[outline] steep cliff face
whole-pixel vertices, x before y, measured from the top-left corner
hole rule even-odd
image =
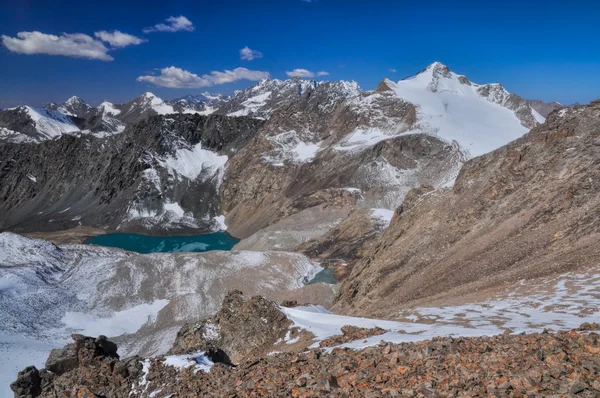
[[[471,292],[526,278],[573,270],[588,265],[597,265],[600,261],[600,156],[600,103],[596,101],[589,105],[552,112],[546,122],[519,139],[490,153],[470,160],[462,169],[452,190],[423,190],[411,192],[397,211],[397,215],[379,242],[363,261],[359,262],[343,285],[335,307],[339,311],[364,315],[394,317],[400,305],[409,305]]]
[[[209,230],[217,225],[213,219],[218,214],[218,190],[225,162],[250,140],[263,123],[256,119],[190,115],[171,115],[170,117],[156,116],[129,128],[122,134],[104,138],[64,135],[57,139],[35,144],[0,143],[0,210],[5,216],[0,222],[0,229],[23,231],[57,230],[83,225],[126,231],[143,231],[151,233],[166,233],[170,230]]]

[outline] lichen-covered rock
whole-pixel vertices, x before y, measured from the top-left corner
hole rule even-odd
[[[10,386],[14,393],[15,398],[31,398],[38,397],[41,393],[41,380],[39,370],[34,366],[29,366],[18,373],[17,380],[10,385]]]
[[[322,347],[332,347],[336,346],[352,341],[363,339],[374,336],[381,335],[389,331],[378,327],[370,328],[363,328],[350,325],[346,325],[341,328],[342,335],[336,335],[324,340],[320,341],[319,346]]]

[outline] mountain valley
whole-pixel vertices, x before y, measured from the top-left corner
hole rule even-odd
[[[574,106],[526,100],[497,84],[476,84],[437,61],[400,82],[383,78],[375,90],[365,91],[355,82],[267,79],[229,96],[205,94],[164,101],[149,92],[125,104],[103,103],[93,108],[78,97],[42,108],[23,106],[0,111],[0,245],[0,366],[0,397],[13,391],[16,397],[86,396],[127,397],[216,396],[398,396],[476,395],[511,396],[565,394],[600,395],[599,322],[600,316],[600,101]],[[159,237],[200,235],[223,230],[240,241],[229,251],[142,254],[83,243],[88,237],[108,233],[134,233]],[[334,283],[317,282],[323,271],[334,277]]]

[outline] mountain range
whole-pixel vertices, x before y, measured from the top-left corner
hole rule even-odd
[[[273,111],[293,102],[307,90],[314,90],[320,83],[316,81],[295,78],[288,80],[264,80],[245,90],[237,91],[231,96],[206,93],[198,95],[187,95],[167,102],[148,92],[124,104],[114,104],[106,101],[95,107],[88,105],[81,97],[73,96],[63,103],[50,103],[42,108],[23,106],[0,111],[0,140],[22,142],[37,142],[54,138],[63,134],[92,134],[98,136],[121,133],[127,125],[135,124],[150,116],[171,114],[175,113],[208,115],[213,114],[232,116],[249,116],[262,119],[268,119]],[[533,114],[545,117],[552,110],[562,107],[558,102],[546,103],[538,100],[526,101],[515,95],[509,98],[509,94],[499,85],[485,85],[478,88],[479,94],[516,112],[520,112],[525,126],[531,127]],[[443,73],[448,68],[438,63],[434,63],[423,71],[434,70],[438,73]],[[356,86],[354,95],[359,92],[364,93],[354,82],[340,82],[349,85]],[[389,83],[396,84],[384,78],[379,87],[383,89]],[[433,91],[437,90],[434,83],[429,88]],[[462,77],[464,82],[468,82],[467,77]],[[399,92],[400,96],[408,94]]]
[[[351,196],[343,200],[360,206],[395,210],[408,190],[424,183],[436,186],[451,186],[463,162],[514,140],[545,119],[526,101],[497,84],[479,85],[435,62],[413,77],[396,82],[384,79],[374,91],[364,91],[354,82],[318,82],[296,78],[288,80],[264,80],[229,97],[205,95],[164,101],[149,92],[125,104],[103,103],[93,108],[77,97],[42,108],[23,106],[0,112],[3,175],[1,210],[7,215],[0,223],[0,228],[15,228],[19,231],[48,230],[83,225],[127,231],[144,231],[155,234],[219,228],[217,220],[225,214],[231,233],[244,238],[299,211],[307,210],[304,201],[311,200],[311,207],[330,202],[342,192]]]
[[[161,396],[183,391],[206,394],[206,379],[215,384],[239,374],[225,388],[242,396],[270,389],[271,378],[249,378],[247,369],[264,375],[277,369],[280,394],[293,387],[311,396],[333,391],[342,395],[361,395],[354,381],[364,376],[367,389],[382,381],[376,375],[420,371],[415,362],[431,364],[423,380],[448,380],[447,374],[432,364],[466,361],[465,370],[478,364],[497,377],[499,364],[507,363],[516,381],[468,384],[475,396],[485,390],[502,397],[506,391],[595,391],[592,355],[600,347],[593,334],[545,333],[518,337],[510,332],[531,333],[574,329],[599,317],[599,151],[600,103],[572,106],[528,101],[496,84],[478,84],[437,62],[401,81],[384,80],[367,92],[351,81],[265,80],[230,96],[188,96],[166,102],[148,92],[125,104],[103,103],[93,108],[77,97],[39,109],[25,106],[0,111],[0,283],[0,351],[0,381],[14,380],[16,371],[33,362],[38,368],[24,368],[12,388],[18,396],[50,396],[94,393],[99,396]],[[138,233],[157,236],[196,235],[223,229],[241,241],[231,251],[141,254],[81,243],[81,237],[111,232]],[[535,350],[535,363],[518,356],[497,357],[505,346]],[[559,371],[557,359],[577,368],[583,388]],[[320,363],[340,358],[326,376],[310,376]],[[307,283],[327,271],[338,283]],[[68,343],[73,332],[75,342],[53,352],[40,372],[49,350]],[[471,362],[465,352],[478,352],[484,364]],[[411,350],[405,367],[397,350]],[[587,365],[565,360],[573,351]],[[103,336],[93,339],[78,335],[108,335],[120,351]],[[419,391],[428,396],[434,387],[422,384]],[[349,374],[348,363],[363,370]],[[559,339],[562,352],[549,346]],[[459,382],[477,379],[463,374]]]

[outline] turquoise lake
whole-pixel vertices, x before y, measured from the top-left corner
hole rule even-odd
[[[88,239],[84,243],[119,248],[143,254],[152,253],[196,252],[204,252],[214,250],[231,250],[232,247],[239,242],[239,239],[233,237],[226,232],[218,232],[209,234],[192,236],[179,236],[155,237],[137,234],[119,233],[108,234],[96,236]]]
[[[326,268],[316,274],[314,278],[307,283],[307,285],[318,283],[336,284],[337,282],[334,275],[335,275],[335,270]]]

